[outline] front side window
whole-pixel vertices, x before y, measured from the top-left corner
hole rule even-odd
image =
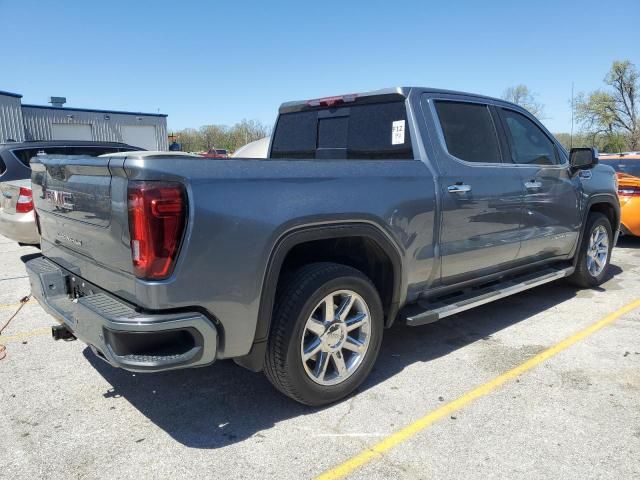
[[[444,137],[448,152],[452,155],[467,162],[500,163],[501,157],[497,132],[491,114],[487,105],[481,104],[446,101],[436,101],[435,105]]]
[[[506,126],[507,134],[510,140],[512,160],[515,164],[538,165],[554,165],[559,163],[555,145],[543,131],[538,126],[525,116],[512,110],[502,109],[503,114]]]

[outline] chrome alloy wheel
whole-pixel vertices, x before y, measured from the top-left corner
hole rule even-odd
[[[586,254],[587,268],[590,274],[595,277],[599,276],[606,266],[609,252],[609,239],[607,231],[605,227],[600,225],[595,228],[590,237]]]
[[[327,295],[314,309],[304,327],[301,344],[301,353],[304,370],[313,381],[321,385],[335,385],[341,383],[354,374],[362,362],[370,343],[371,333],[371,322],[369,309],[363,298],[355,292],[350,290],[340,290]]]

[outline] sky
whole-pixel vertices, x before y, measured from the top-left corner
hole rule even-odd
[[[577,92],[599,89],[613,60],[628,59],[640,67],[640,43],[635,26],[640,25],[640,4],[639,0],[593,1],[376,1],[213,1],[87,1],[39,2],[28,0],[0,0],[3,58],[0,69],[0,89],[23,94],[23,103],[46,104],[50,96],[66,96],[70,107],[168,113],[169,130],[212,124],[232,124],[246,118],[272,125],[281,102],[398,86],[425,86],[465,91],[499,97],[509,85],[526,84],[545,107],[544,124],[554,132],[569,132],[571,124],[570,102],[572,82]]]

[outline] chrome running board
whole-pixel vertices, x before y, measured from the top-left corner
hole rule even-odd
[[[418,326],[435,322],[441,319],[502,298],[569,276],[574,272],[574,267],[568,267],[563,269],[548,268],[544,270],[514,277],[491,286],[477,289],[467,293],[463,293],[447,299],[434,302],[420,301],[415,306],[420,312],[406,316],[406,325],[411,326]]]

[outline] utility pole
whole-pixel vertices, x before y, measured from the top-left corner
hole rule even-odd
[[[573,148],[573,141],[574,121],[574,113],[575,109],[574,104],[574,82],[572,82],[571,91],[571,122],[570,143],[570,149]]]

